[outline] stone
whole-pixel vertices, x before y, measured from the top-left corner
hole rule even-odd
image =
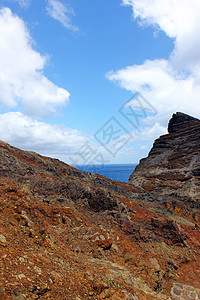
[[[195,299],[196,298],[196,294],[192,293],[189,295],[191,298],[191,299]]]
[[[41,268],[40,268],[36,266],[34,266],[33,269],[36,273],[41,274],[42,272]]]
[[[110,192],[106,192],[105,189],[102,188],[95,191],[88,191],[84,193],[83,198],[86,199],[87,199],[89,206],[92,210],[98,212],[108,210],[112,210],[117,207],[117,202],[114,198]]]
[[[4,235],[0,234],[0,242],[5,243],[6,243],[6,239]]]
[[[20,280],[26,277],[24,274],[18,274],[20,275],[15,275],[13,276],[17,277],[15,278]]]
[[[190,293],[191,292],[184,289],[182,294],[185,296],[188,296]]]
[[[195,291],[195,288],[191,286],[185,285],[184,288],[185,290],[193,292],[191,291]]]
[[[178,283],[174,283],[173,286],[179,288],[179,289],[183,289],[183,285]]]
[[[111,237],[110,239],[110,236],[106,234],[101,234],[97,233],[95,234],[90,238],[90,242],[99,247],[105,250],[109,250],[111,248],[113,241]]]
[[[13,294],[12,296],[12,300],[25,300],[25,296],[22,294],[17,295]]]
[[[108,299],[109,298],[109,294],[110,294],[109,290],[105,290],[101,292],[99,296],[100,299]]]
[[[181,296],[181,291],[175,288],[173,288],[173,292],[174,294],[179,296],[180,294]]]
[[[159,264],[156,258],[150,258],[149,260],[154,267],[159,270],[161,269]]]
[[[19,258],[20,262],[25,263],[27,261],[22,257]]]

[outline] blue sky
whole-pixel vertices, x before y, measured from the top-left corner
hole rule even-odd
[[[167,123],[173,112],[180,111],[200,117],[199,101],[200,81],[200,40],[199,36],[200,22],[200,5],[198,0],[192,0],[189,6],[187,0],[148,0],[68,0],[1,0],[0,5],[0,125],[0,139],[21,148],[38,152],[42,154],[59,158],[70,164],[74,161],[81,164],[98,162],[115,163],[136,163],[148,153],[155,138],[166,132]],[[125,107],[137,116],[131,115],[133,123],[119,110],[133,95],[137,95]],[[138,108],[138,101],[148,108],[148,112]]]

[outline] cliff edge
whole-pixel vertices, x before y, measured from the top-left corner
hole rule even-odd
[[[159,193],[159,198],[163,199],[162,194],[167,199],[169,205],[175,205],[172,203],[178,203],[182,207],[184,211],[188,212],[189,210],[197,213],[200,206],[200,120],[197,119],[183,113],[178,112],[173,115],[168,124],[168,134],[162,136],[155,141],[151,150],[147,158],[142,159],[130,177],[129,183],[136,187],[139,186],[143,189],[143,192],[152,192],[153,196]]]

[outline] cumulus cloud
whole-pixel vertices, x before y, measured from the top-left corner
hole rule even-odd
[[[61,23],[64,27],[73,31],[78,31],[79,29],[79,28],[71,23],[71,16],[73,16],[75,15],[74,10],[70,7],[68,5],[68,7],[61,2],[56,0],[48,0],[47,6],[46,9],[48,14],[53,18]]]
[[[12,14],[11,10],[8,8],[4,8],[0,10],[0,105],[9,108],[7,109],[16,108],[19,106],[23,109],[26,114],[39,118],[46,116],[50,113],[54,112],[59,108],[64,106],[69,100],[69,92],[66,90],[57,86],[44,76],[43,72],[46,62],[46,58],[33,49],[33,42],[27,29],[23,21],[17,16]]]
[[[134,65],[128,66],[120,70],[108,72],[106,75],[108,79],[116,82],[122,87],[134,93],[138,91],[146,98],[157,111],[157,115],[148,118],[144,121],[143,128],[147,133],[155,126],[156,122],[160,132],[162,132],[162,128],[166,128],[168,120],[174,112],[181,111],[200,118],[200,111],[197,109],[200,105],[200,38],[199,32],[200,28],[200,4],[199,0],[193,0],[188,4],[188,0],[162,0],[123,0],[122,4],[132,7],[134,18],[138,20],[140,24],[147,26],[153,26],[158,30],[163,30],[167,36],[174,39],[174,48],[168,59],[147,60],[141,65]],[[140,136],[140,141],[145,136],[149,137],[149,141],[153,137],[143,131]]]
[[[175,1],[167,0],[160,1],[158,0],[122,0],[123,5],[128,5],[132,7],[133,11],[134,18],[138,19],[143,24],[150,25],[154,26],[163,31],[171,38],[175,38],[175,47],[171,57],[173,60],[173,64],[175,64],[180,68],[188,68],[195,67],[195,65],[200,63],[200,37],[199,33],[200,25],[200,0],[191,0],[189,4],[187,0],[173,0]]]
[[[55,125],[48,124],[44,122],[40,122],[29,117],[19,112],[8,112],[10,113],[0,114],[0,134],[1,140],[16,146],[17,147],[22,147],[23,149],[32,150],[44,155],[52,156],[63,159],[66,161],[69,161],[69,156],[74,154],[79,147],[86,142],[86,139],[82,133],[75,129],[68,128]]]
[[[129,66],[124,69],[113,72],[114,71],[107,73],[107,78],[117,82],[122,87],[133,92],[140,91],[144,97],[144,98],[148,100],[158,113],[157,115],[151,118],[152,122],[159,120],[160,124],[165,125],[173,112],[182,111],[198,117],[200,114],[197,110],[200,104],[200,85],[196,83],[195,78],[191,75],[186,78],[175,72],[167,60],[156,60],[154,61],[146,60],[143,65],[135,65]]]
[[[162,30],[170,37],[176,38],[177,37],[190,31],[194,28],[195,22],[198,18],[198,11],[200,7],[200,4],[198,0],[192,0],[188,6],[188,0],[161,0],[163,1],[155,0],[122,0],[123,5],[127,5],[132,6],[134,18],[139,18],[142,24],[157,26]]]

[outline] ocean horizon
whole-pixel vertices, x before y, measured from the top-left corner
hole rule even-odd
[[[107,164],[103,165],[74,165],[72,166],[82,171],[98,174],[102,175],[108,178],[116,181],[127,182],[128,182],[130,176],[134,170],[137,165],[138,164]]]

